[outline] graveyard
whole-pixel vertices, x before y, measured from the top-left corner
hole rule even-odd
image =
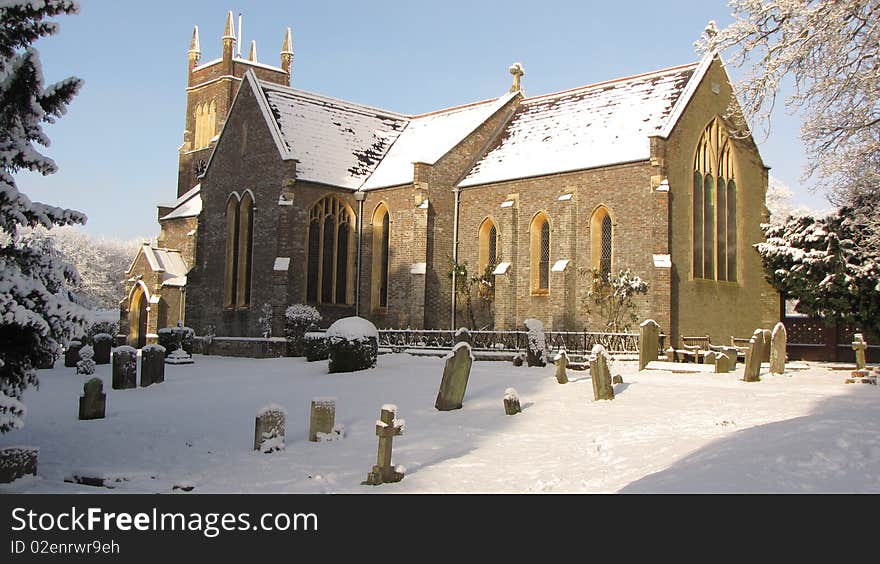
[[[25,391],[25,427],[0,437],[0,448],[24,445],[40,448],[37,473],[0,485],[0,493],[383,493],[824,493],[880,493],[880,406],[877,385],[847,384],[852,372],[827,363],[791,363],[780,372],[768,362],[737,363],[733,369],[672,372],[660,357],[653,368],[641,370],[638,361],[595,355],[586,370],[573,370],[566,355],[550,356],[544,366],[472,360],[463,346],[447,358],[381,353],[374,367],[352,372],[330,372],[327,359],[310,362],[301,357],[257,359],[194,355],[191,363],[140,366],[151,349],[138,353],[136,372],[114,382],[112,363],[99,363],[87,374],[59,359],[52,368],[40,370],[40,386]],[[123,347],[112,355],[131,364]],[[706,366],[676,362],[678,368]]]

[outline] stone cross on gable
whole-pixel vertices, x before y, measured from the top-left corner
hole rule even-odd
[[[867,344],[862,334],[859,333],[854,334],[854,339],[852,343],[852,348],[855,352],[857,369],[866,369],[866,356]]]
[[[381,410],[380,418],[376,423],[376,434],[379,438],[378,444],[377,463],[362,484],[369,485],[379,485],[383,483],[400,482],[404,476],[404,468],[392,466],[392,449],[393,437],[403,435],[405,420],[396,418],[397,407],[392,405],[384,405]]]
[[[524,74],[524,68],[520,63],[516,62],[508,68],[511,75],[513,75],[513,82],[510,88],[509,92],[514,93],[522,90],[521,85],[521,78]]]

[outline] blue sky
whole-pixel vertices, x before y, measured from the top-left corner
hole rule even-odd
[[[19,173],[18,185],[31,199],[84,211],[88,216],[87,233],[125,239],[157,236],[156,203],[175,200],[178,148],[182,142],[188,45],[194,25],[199,25],[203,62],[219,57],[226,11],[243,14],[244,55],[251,40],[256,39],[260,62],[277,65],[284,29],[292,27],[295,53],[292,86],[413,115],[505,94],[510,82],[507,66],[518,60],[526,67],[523,84],[526,95],[536,95],[691,62],[698,58],[692,45],[711,18],[723,27],[732,20],[725,0],[682,1],[582,2],[523,1],[485,2],[447,0],[443,2],[255,1],[234,4],[203,0],[134,2],[111,0],[80,0],[80,14],[58,18],[60,34],[37,42],[47,83],[75,74],[86,81],[65,117],[47,129],[53,145],[44,151],[58,162],[60,172],[46,177]],[[799,187],[805,159],[798,133],[800,122],[780,109],[776,112],[770,137],[758,143],[772,174],[795,190],[795,202],[815,208],[828,207],[823,197]]]

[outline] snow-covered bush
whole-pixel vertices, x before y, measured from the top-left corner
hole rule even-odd
[[[95,370],[94,351],[92,347],[88,345],[84,345],[79,351],[80,360],[77,363],[77,374],[88,375],[94,374]]]
[[[347,317],[334,322],[327,330],[326,336],[329,353],[329,371],[333,373],[358,371],[374,367],[377,363],[378,353],[378,329],[369,321],[360,317]]]
[[[536,319],[527,319],[523,322],[527,330],[527,341],[526,359],[528,366],[537,366],[541,367],[546,366],[546,357],[548,353],[544,331],[542,322]]]
[[[627,270],[620,271],[615,274],[604,274],[598,269],[594,268],[587,270],[582,270],[581,274],[587,279],[587,286],[588,290],[584,300],[584,306],[592,321],[599,330],[614,332],[624,332],[629,330],[633,324],[638,321],[635,302],[636,296],[647,294],[648,284],[643,279]]]
[[[83,341],[89,344],[94,344],[95,340],[98,335],[106,335],[110,337],[111,341],[119,332],[119,323],[115,321],[98,321],[91,324],[86,331]]]
[[[258,319],[258,323],[261,334],[265,339],[271,337],[272,332],[273,310],[271,304],[265,302],[260,309],[260,316]]]
[[[326,338],[324,332],[308,332],[304,334],[302,341],[302,353],[308,362],[324,360],[329,359],[329,351]]]
[[[285,312],[285,337],[289,340],[288,351],[289,356],[303,356],[305,352],[304,349],[303,336],[309,331],[315,328],[322,318],[317,309],[312,306],[301,304],[295,304],[288,307]]]

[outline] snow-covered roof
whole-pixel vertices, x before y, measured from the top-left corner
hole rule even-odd
[[[149,243],[144,243],[141,248],[140,252],[144,255],[152,271],[156,272],[161,274],[161,281],[163,285],[170,286],[185,286],[187,278],[186,275],[189,269],[178,250],[154,247]]]
[[[436,112],[422,116],[413,117],[372,174],[363,184],[362,189],[368,189],[406,184],[413,181],[413,162],[433,164],[465,138],[514,97],[518,93],[509,93],[499,98]]]
[[[370,175],[406,125],[407,119],[403,115],[269,83],[260,81],[258,86],[263,93],[289,155],[297,160],[297,178],[352,189],[358,188]]]
[[[201,185],[197,184],[178,198],[171,206],[166,206],[174,208],[170,212],[159,219],[165,220],[188,217],[194,217],[200,215],[202,208],[202,201],[200,193]]]
[[[462,187],[643,160],[650,158],[649,136],[659,135],[664,131],[677,103],[699,64],[692,64],[523,100],[504,132],[498,145],[484,156],[460,183]]]

